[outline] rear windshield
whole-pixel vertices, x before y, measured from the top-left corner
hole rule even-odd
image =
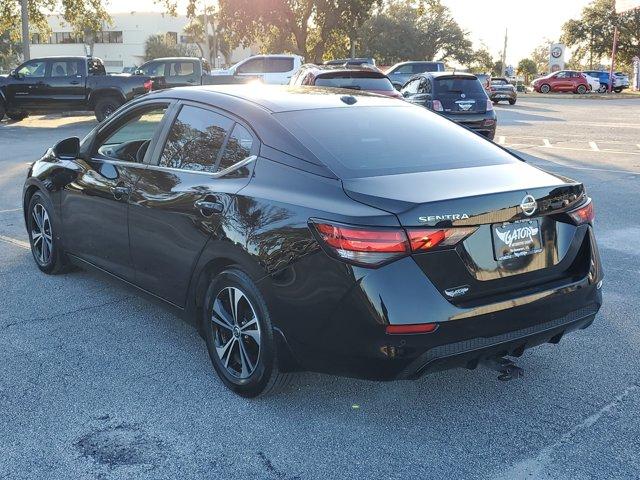
[[[344,88],[368,91],[368,90],[389,91],[393,91],[394,89],[393,85],[387,77],[373,77],[357,76],[341,73],[339,74],[330,74],[317,77],[314,84],[316,86]]]
[[[447,77],[442,78],[436,78],[434,83],[435,87],[435,92],[438,94],[444,94],[451,93],[458,94],[462,93],[469,94],[482,94],[484,91],[482,86],[479,80],[475,78]]]
[[[483,166],[519,162],[516,158],[470,131],[422,107],[402,106],[344,107],[284,112],[273,115],[320,160],[342,179]]]

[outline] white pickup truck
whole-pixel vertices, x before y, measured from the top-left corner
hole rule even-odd
[[[257,77],[267,84],[288,84],[294,73],[299,69],[303,62],[303,57],[297,55],[281,54],[271,54],[269,55],[258,55],[252,56],[241,61],[226,70],[216,70],[211,72],[212,76],[220,75],[241,76]]]

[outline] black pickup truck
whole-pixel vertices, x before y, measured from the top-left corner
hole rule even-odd
[[[15,68],[8,76],[0,76],[0,121],[5,115],[14,120],[21,120],[30,113],[41,112],[85,110],[93,110],[98,121],[102,121],[116,110],[121,105],[137,96],[149,92],[153,87],[153,80],[145,76],[131,76],[107,75],[102,61],[94,57],[68,56],[70,57],[51,57],[32,59]]]
[[[193,57],[170,57],[166,58],[159,58],[148,61],[134,71],[135,77],[140,75],[154,78],[154,90],[158,89],[184,86],[205,85],[232,84],[246,83],[260,78],[256,76],[222,75],[211,75],[211,66],[205,59]]]

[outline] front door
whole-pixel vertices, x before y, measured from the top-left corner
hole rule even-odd
[[[184,103],[179,109],[164,141],[159,141],[148,169],[142,172],[133,194],[129,217],[131,249],[136,269],[136,283],[143,288],[178,306],[184,306],[191,275],[207,241],[223,220],[224,213],[233,202],[234,194],[248,183],[250,176],[249,167],[233,168],[258,150],[257,142],[248,128],[226,114],[194,104]]]
[[[46,69],[46,60],[32,60],[26,62],[17,68],[15,77],[10,80],[7,86],[7,95],[9,104],[16,110],[32,110],[40,108],[44,106],[46,99],[46,95],[43,95],[42,88],[44,85]]]
[[[146,152],[157,138],[163,117],[168,105],[161,103],[147,103],[113,119],[98,131],[94,144],[86,159],[76,161],[80,167],[73,182],[68,183],[63,192],[61,209],[66,251],[130,282],[136,278],[130,253],[128,223],[128,207],[132,191],[146,167],[144,161]]]

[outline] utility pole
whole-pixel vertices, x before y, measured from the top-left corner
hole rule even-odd
[[[615,59],[617,51],[618,33],[617,24],[614,28],[613,44],[612,48],[611,63],[610,68],[609,85],[608,92],[611,93],[613,89],[614,85],[614,81]]]
[[[29,27],[28,4],[28,0],[20,0],[21,6],[22,33],[23,52],[23,56],[25,61],[30,59],[30,42]]]
[[[505,31],[504,44],[501,59],[501,76],[504,77],[505,75],[506,64],[505,66],[506,59],[506,55],[508,36],[508,31],[506,28]]]

